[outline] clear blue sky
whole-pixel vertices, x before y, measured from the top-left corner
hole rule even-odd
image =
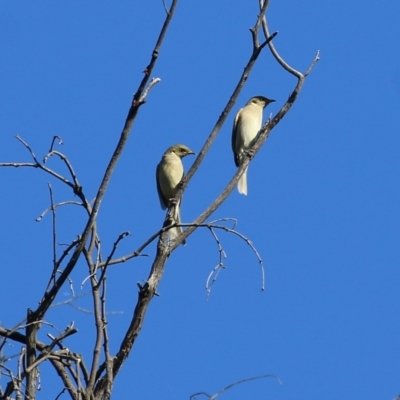
[[[236,217],[239,231],[252,239],[265,262],[267,289],[261,294],[260,267],[248,246],[230,234],[219,234],[228,258],[207,302],[205,280],[218,261],[217,246],[207,231],[198,231],[170,258],[159,291],[161,295],[152,302],[140,336],[115,383],[114,398],[161,399],[186,399],[198,390],[213,393],[238,379],[270,373],[280,377],[282,386],[272,379],[245,383],[220,396],[225,399],[364,399],[392,399],[400,393],[400,290],[400,192],[399,187],[400,5],[398,1],[272,1],[267,14],[271,31],[280,31],[274,42],[281,55],[295,68],[305,71],[319,48],[321,57],[291,111],[276,128],[249,168],[249,197],[234,192],[212,218]],[[93,198],[105,167],[117,141],[132,97],[146,67],[165,15],[161,0],[105,2],[2,1],[0,5],[0,161],[30,161],[28,152],[13,138],[17,134],[26,139],[40,159],[48,150],[53,135],[60,135],[65,143],[61,150],[69,156],[88,197]],[[153,75],[162,80],[152,91],[141,110],[101,208],[99,230],[105,255],[119,234],[127,229],[133,234],[118,247],[119,256],[134,250],[161,226],[165,213],[159,207],[154,177],[156,165],[167,146],[181,142],[198,152],[231,94],[251,51],[250,27],[256,22],[257,0],[208,0],[200,2],[180,2]],[[40,299],[52,267],[51,217],[36,224],[35,219],[49,204],[47,182],[52,182],[56,202],[72,199],[70,191],[37,170],[2,168],[0,172],[1,198],[0,263],[1,267],[0,324],[9,327],[17,323]],[[296,81],[279,67],[267,49],[262,54],[219,137],[186,192],[182,212],[183,221],[190,222],[219,194],[235,171],[229,140],[234,113],[253,95],[264,95],[277,100],[265,114],[278,112]],[[109,269],[108,287],[109,328],[113,353],[130,320],[137,295],[137,282],[146,280],[155,248],[147,248],[149,256]],[[45,318],[62,330],[73,320],[80,332],[64,344],[89,357],[92,316],[66,306],[53,309]],[[83,228],[84,211],[72,207],[59,210],[60,243],[70,243]],[[61,389],[56,377],[50,381],[43,380],[42,399],[55,398]],[[90,286],[79,287],[87,272],[83,262],[73,271],[75,293],[85,293]],[[67,300],[71,293],[66,285],[57,301]],[[20,346],[6,347],[6,354],[18,353]],[[88,296],[75,304],[90,308]],[[54,159],[48,164],[65,171]],[[192,161],[189,157],[184,162],[187,169]]]

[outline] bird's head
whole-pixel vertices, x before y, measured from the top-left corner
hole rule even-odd
[[[267,97],[261,96],[255,96],[251,98],[247,104],[252,104],[260,106],[263,108],[264,108],[269,104],[273,102],[275,102],[275,100],[266,98]]]
[[[186,146],[182,144],[178,144],[171,146],[167,151],[166,153],[174,153],[181,158],[185,157],[187,155],[195,155],[195,153]]]

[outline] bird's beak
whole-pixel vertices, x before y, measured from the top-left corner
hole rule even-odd
[[[186,154],[190,155],[196,155],[196,153],[192,151],[191,151]]]
[[[270,100],[266,103],[265,103],[263,108],[266,108],[268,104],[273,103],[271,102],[275,102],[275,100],[273,99],[268,99]]]

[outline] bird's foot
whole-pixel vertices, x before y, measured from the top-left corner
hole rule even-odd
[[[245,150],[244,152],[247,157],[251,159],[254,157],[255,153],[254,149],[250,148],[252,149]]]
[[[176,205],[178,204],[178,200],[175,198],[170,198],[169,201],[171,206]]]

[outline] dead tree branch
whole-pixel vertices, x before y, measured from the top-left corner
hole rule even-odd
[[[121,343],[120,348],[113,361],[113,374],[116,375],[130,352],[135,340],[141,329],[148,306],[150,302],[156,293],[158,285],[163,275],[165,263],[168,259],[171,253],[188,235],[189,229],[191,233],[196,228],[190,227],[171,244],[167,246],[167,230],[161,232],[158,242],[156,255],[147,280],[145,284],[141,286],[138,295],[138,299],[130,325]],[[258,33],[262,18],[266,10],[266,5],[258,17],[255,25],[251,32],[253,40],[252,53],[248,62],[231,97],[212,131],[187,175],[182,181],[182,185],[176,196],[177,201],[181,197],[184,190],[190,180],[199,167],[206,154],[211,146],[234,104],[250,72],[263,48],[275,35],[271,36],[261,48],[257,41]],[[96,392],[104,390],[105,380],[103,376],[96,387]],[[164,228],[168,223],[169,217],[177,203],[169,209],[164,224]],[[104,369],[104,363],[99,369],[97,376],[99,377]],[[202,220],[196,220],[196,223],[202,223],[211,213],[211,212]]]

